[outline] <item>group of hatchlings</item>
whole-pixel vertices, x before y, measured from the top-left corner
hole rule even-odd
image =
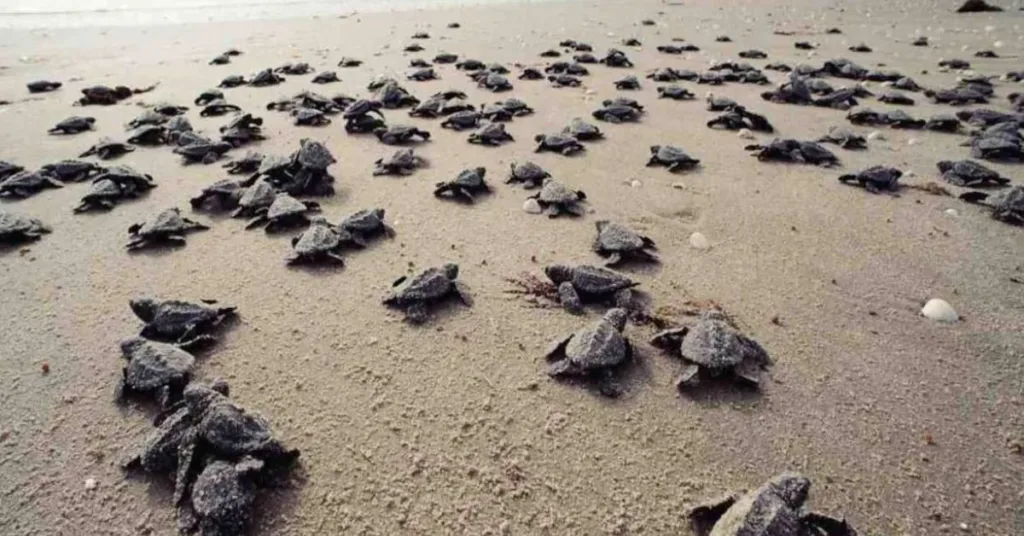
[[[147,323],[141,334],[120,344],[126,363],[117,396],[153,395],[164,409],[138,453],[126,461],[125,468],[175,473],[174,501],[182,530],[199,530],[206,534],[237,534],[245,529],[258,483],[299,456],[274,438],[266,421],[229,401],[227,384],[217,380],[206,386],[190,381],[195,362],[190,350],[216,340],[209,333],[235,310],[181,302],[133,299],[132,310]],[[395,236],[382,208],[362,209],[333,224],[319,214],[320,204],[298,197],[333,195],[333,179],[326,169],[337,161],[323,143],[303,138],[298,150],[286,158],[251,153],[226,165],[230,174],[249,174],[246,180],[219,180],[190,201],[195,211],[225,211],[269,232],[305,226],[293,240],[287,263],[328,262],[342,264],[346,248],[366,248],[376,236]],[[534,111],[517,98],[473,107],[461,91],[441,91],[422,103],[391,77],[378,77],[368,85],[373,98],[327,97],[308,91],[269,103],[267,109],[289,111],[298,125],[327,126],[332,114],[342,113],[346,132],[372,134],[388,146],[430,141],[431,132],[407,125],[387,124],[381,110],[411,107],[410,117],[444,118],[441,128],[472,131],[466,141],[485,146],[514,141],[504,123]],[[612,304],[598,321],[554,341],[546,353],[551,377],[587,380],[607,397],[620,394],[615,374],[631,361],[634,346],[624,333],[628,320],[639,315],[632,296],[637,282],[607,267],[550,265],[544,269],[558,303],[571,314],[582,314],[586,303]],[[811,484],[805,477],[780,474],[754,492],[699,506],[689,513],[695,530],[702,535],[856,536],[845,521],[802,510]],[[220,89],[204,91],[195,102],[204,117],[237,113],[214,140],[197,134],[184,116],[185,107],[157,104],[131,122],[127,144],[105,138],[79,156],[107,160],[135,150],[136,145],[169,145],[188,162],[212,163],[232,149],[263,138],[261,120],[228,103]],[[722,311],[708,310],[690,325],[662,330],[649,342],[682,359],[684,366],[676,386],[684,390],[703,378],[728,377],[756,388],[771,360],[762,346],[742,333]],[[71,182],[93,181],[75,212],[107,210],[156,186],[152,178],[127,166],[103,167],[83,160],[63,160],[32,172],[0,160],[0,197],[21,198]],[[411,324],[428,321],[433,305],[454,298],[468,306],[474,302],[456,264],[446,264],[397,281],[383,304],[401,310]],[[865,93],[863,88],[831,90],[810,67],[773,64],[768,68],[792,73],[790,82],[761,95],[766,100],[846,109]],[[839,158],[818,143],[833,143],[847,150],[867,147],[864,137],[836,126],[816,142],[782,138],[746,147],[760,159],[832,166]],[[549,217],[584,214],[585,193],[560,183],[534,162],[511,163],[507,180],[537,191],[530,196]],[[624,225],[604,220],[596,222],[595,252],[606,258],[605,266],[657,261],[655,242]],[[590,45],[569,40],[559,44],[578,53],[572,62],[556,61],[543,70],[524,68],[519,80],[547,80],[555,87],[577,87],[588,73],[583,63],[602,63],[610,67],[633,67],[623,51],[613,49],[602,60],[592,55]],[[171,208],[129,228],[128,250],[184,242],[185,233],[208,228]],[[663,67],[646,76],[661,83],[687,80],[711,84],[768,82],[761,71],[744,63],[724,62],[705,74]],[[600,128],[576,117],[558,133],[535,135],[536,149],[568,156],[586,150],[584,143],[604,137]],[[724,112],[707,123],[707,127],[773,133],[771,122],[730,99],[708,95],[708,110]],[[1020,155],[1021,136],[998,117],[982,117],[986,132],[969,143],[978,157]],[[898,110],[884,114],[858,108],[847,117],[853,123],[957,132],[960,120],[944,116],[923,122]],[[965,187],[1004,187],[1010,181],[975,161],[939,161],[938,169],[946,182]],[[439,53],[433,61],[467,71],[478,86],[499,93],[513,88],[504,66]],[[991,207],[993,217],[1013,224],[1024,224],[1024,186],[1016,185],[992,197],[982,192],[966,192],[961,198]],[[434,195],[470,202],[489,191],[484,167],[475,167],[434,185]],[[0,242],[18,243],[37,239],[51,230],[39,220],[0,210]],[[839,181],[875,191],[897,191],[902,171],[883,165],[839,176]],[[309,65],[297,62],[246,77],[226,76],[220,88],[274,86],[289,76],[313,72]],[[622,97],[603,101],[592,117],[613,124],[639,120],[645,109],[636,100]],[[675,171],[693,168],[701,162],[677,146],[652,146],[647,164]],[[408,147],[377,161],[373,175],[408,175],[426,162]],[[841,78],[893,77],[899,89],[921,90],[910,80],[888,73],[869,72],[846,60],[832,60],[819,70]],[[113,104],[150,89],[96,86],[84,89],[78,105]],[[94,129],[95,118],[74,116],[58,123],[49,133],[62,136]],[[975,98],[973,87],[925,93],[940,103]],[[438,78],[430,62],[415,58],[408,79],[418,81]],[[658,87],[659,98],[690,100],[695,96],[680,85]],[[639,78],[630,75],[614,83],[619,90],[640,90]],[[33,93],[57,90],[61,83],[44,81],[28,84]],[[676,54],[697,48],[686,44],[657,47],[661,53]],[[338,82],[334,71],[316,74],[314,84]],[[225,66],[240,52],[231,49],[210,63]],[[896,104],[912,104],[888,92],[878,100]],[[338,67],[358,67],[361,61],[344,57]],[[742,58],[765,59],[761,51],[744,51]],[[562,53],[553,49],[540,55],[557,58]],[[423,50],[411,44],[405,51]]]

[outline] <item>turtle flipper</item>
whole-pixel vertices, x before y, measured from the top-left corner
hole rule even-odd
[[[700,368],[697,364],[687,364],[683,369],[676,381],[676,387],[681,390],[698,384]]]
[[[429,317],[429,310],[425,302],[415,302],[407,307],[405,311],[405,317],[407,321],[413,324],[424,324]]]
[[[194,428],[187,433],[179,447],[178,456],[178,462],[175,480],[175,486],[173,496],[173,504],[177,505],[181,505],[183,500],[189,495],[193,477],[196,472],[193,466],[196,462],[195,457],[196,444],[198,440],[198,433]]]
[[[474,301],[469,291],[468,286],[464,283],[460,281],[454,281],[453,284],[454,291],[457,295],[462,303],[469,307],[473,306]]]
[[[632,308],[633,294],[632,290],[628,288],[624,288],[615,293],[614,298],[614,302],[616,306],[627,310]]]
[[[557,290],[560,301],[566,311],[572,314],[582,314],[583,311],[581,299],[575,288],[569,281],[560,283]]]
[[[560,339],[553,341],[545,353],[545,358],[550,361],[555,361],[562,360],[566,357],[564,351],[566,346],[572,338],[574,334],[570,334]]]
[[[608,257],[605,263],[605,267],[611,267],[620,264],[623,260],[622,255],[617,252],[612,252]]]

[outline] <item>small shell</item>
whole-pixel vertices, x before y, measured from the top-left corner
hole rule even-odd
[[[754,134],[750,129],[745,128],[738,130],[737,136],[743,139],[754,139]]]
[[[950,323],[959,321],[959,316],[949,303],[941,299],[933,298],[927,302],[921,310],[921,314],[927,318],[937,321]]]
[[[538,202],[534,199],[529,199],[524,202],[523,207],[523,211],[529,214],[540,214],[542,211],[542,209]]]
[[[695,232],[690,235],[689,242],[693,248],[701,250],[707,250],[711,248],[711,244],[705,235],[699,232]]]

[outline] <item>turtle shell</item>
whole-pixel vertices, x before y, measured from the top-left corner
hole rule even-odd
[[[600,320],[592,326],[577,331],[567,343],[564,350],[566,358],[582,372],[611,367],[618,365],[624,361],[629,355],[629,344],[621,332],[621,327],[616,325],[606,317]],[[624,311],[618,310],[624,320]]]
[[[40,221],[36,219],[5,211],[0,210],[0,239],[6,236],[13,236],[33,231],[43,232],[47,232],[48,228]]]
[[[580,200],[578,192],[570,189],[561,183],[551,179],[547,179],[544,183],[543,187],[539,195],[538,200],[545,203],[562,204],[567,204],[574,203]]]
[[[482,167],[477,168],[462,170],[453,182],[455,184],[461,187],[472,189],[479,188],[485,185],[485,179],[486,169]]]
[[[683,163],[696,161],[684,151],[677,147],[664,145],[657,148],[656,155],[658,160],[664,163],[674,163],[679,162]]]
[[[245,530],[256,495],[255,486],[248,476],[244,468],[250,466],[254,468],[262,467],[262,463],[250,458],[242,461],[237,464],[221,460],[217,460],[204,467],[192,485],[191,500],[193,511],[200,520],[203,534],[238,534]]]
[[[453,288],[453,281],[443,268],[434,267],[426,270],[418,275],[403,289],[397,293],[395,297],[401,301],[422,301],[442,298],[448,294]]]
[[[1018,215],[1018,219],[1024,217],[1024,186],[1017,185],[992,197],[989,203],[997,213],[1015,214]]]
[[[598,221],[597,226],[599,232],[597,240],[597,244],[602,251],[613,252],[627,252],[641,250],[646,246],[643,238],[637,233],[631,229],[625,226],[614,222],[604,221]]]
[[[340,224],[342,228],[353,231],[366,232],[372,232],[381,228],[383,224],[384,214],[384,209],[365,209],[354,213],[345,218]]]
[[[511,166],[511,174],[515,179],[525,181],[538,182],[546,178],[550,177],[550,174],[538,165],[529,161],[519,163],[513,163]]]
[[[582,265],[572,269],[569,282],[578,290],[588,294],[599,295],[611,294],[623,289],[630,288],[637,285],[634,281],[616,272],[601,267]]]
[[[180,214],[180,210],[175,207],[164,210],[143,224],[135,234],[142,236],[146,236],[170,234],[180,231],[185,228],[185,223]]]
[[[140,391],[151,391],[164,386],[172,382],[184,380],[192,370],[195,361],[192,355],[176,346],[148,340],[136,337],[122,341],[121,348],[124,358],[128,360],[126,368],[125,381],[132,389]]]
[[[299,255],[308,256],[333,250],[339,246],[340,242],[340,235],[325,220],[319,219],[313,221],[311,225],[298,237],[293,247],[294,251]]]
[[[122,190],[115,181],[103,178],[93,182],[89,190],[83,197],[83,201],[88,200],[110,198],[120,198],[122,194]]]
[[[247,188],[239,201],[239,206],[250,208],[257,208],[265,206],[269,206],[275,201],[276,195],[276,191],[272,185],[266,182],[259,182],[251,187]]]
[[[301,143],[301,147],[296,156],[295,160],[301,165],[306,168],[321,170],[325,169],[332,164],[337,162],[336,160],[324,144],[318,141],[307,139],[303,139]]]
[[[736,331],[723,321],[709,318],[703,318],[690,328],[679,347],[683,358],[705,368],[715,371],[723,371],[732,368],[746,360],[751,360],[756,364],[767,364],[769,360],[767,353],[758,343]]]
[[[301,214],[307,211],[307,206],[287,193],[278,193],[270,206],[266,215],[268,219],[272,220],[299,214]]]

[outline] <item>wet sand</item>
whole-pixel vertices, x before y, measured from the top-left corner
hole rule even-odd
[[[952,3],[913,1],[828,6],[805,0],[785,3],[733,2],[574,2],[264,22],[5,33],[0,38],[0,99],[17,101],[0,109],[0,158],[33,167],[77,154],[105,135],[120,137],[144,101],[186,104],[224,77],[300,60],[331,70],[342,55],[362,58],[364,67],[338,70],[342,83],[318,88],[299,75],[276,87],[227,89],[228,101],[265,118],[268,139],[252,148],[268,154],[289,154],[305,136],[326,142],[336,157],[337,196],[321,200],[326,217],[335,221],[359,208],[384,207],[398,237],[349,255],[345,269],[288,269],[289,234],[268,236],[227,218],[198,216],[213,228],[190,236],[185,248],[130,256],[124,250],[127,226],[186,200],[225,174],[220,165],[183,167],[169,149],[139,149],[119,160],[154,176],[158,188],[105,214],[71,215],[87,185],[69,185],[2,208],[41,218],[55,230],[37,244],[0,254],[0,378],[0,532],[7,534],[175,534],[168,483],[158,478],[124,478],[117,462],[147,433],[152,407],[116,407],[111,396],[121,367],[117,342],[141,328],[126,304],[139,294],[195,300],[213,298],[239,307],[240,319],[198,364],[200,378],[227,377],[236,402],[267,417],[282,440],[302,450],[301,466],[287,488],[263,493],[254,534],[688,534],[687,507],[731,489],[753,487],[782,470],[802,471],[813,480],[812,507],[848,517],[861,534],[931,535],[957,531],[996,536],[1024,533],[1021,503],[1024,379],[1024,234],[955,199],[906,189],[896,198],[838,184],[837,175],[882,163],[913,171],[907,185],[939,180],[935,161],[969,156],[960,136],[888,129],[863,152],[835,150],[844,165],[836,170],[756,162],[735,133],[708,129],[704,102],[658,100],[651,80],[638,92],[615,92],[612,81],[664,65],[697,70],[753,47],[789,64],[847,57],[870,69],[883,62],[927,87],[952,87],[956,74],[936,71],[939,58],[967,58],[981,74],[1020,69],[1022,13],[954,15]],[[774,356],[775,365],[759,396],[723,385],[680,396],[673,384],[681,364],[646,344],[654,328],[630,325],[625,332],[637,343],[638,363],[618,401],[548,379],[542,354],[550,341],[595,320],[530,306],[505,279],[555,263],[598,262],[590,247],[599,218],[628,223],[657,241],[664,263],[631,270],[654,307],[682,308],[687,301],[716,301]],[[372,177],[373,161],[394,151],[370,137],[345,135],[340,118],[326,128],[293,127],[288,114],[264,110],[267,102],[305,89],[362,96],[375,73],[403,74],[412,55],[400,50],[418,30],[430,32],[423,58],[444,50],[484,61],[544,66],[537,54],[568,37],[591,43],[597,54],[633,35],[644,47],[624,49],[638,67],[626,71],[595,66],[579,90],[513,79],[514,91],[499,96],[479,89],[452,66],[439,66],[440,81],[404,83],[420,99],[447,88],[464,90],[474,103],[518,96],[538,111],[507,124],[518,142],[495,148],[478,148],[433,120],[410,119],[404,110],[386,112],[389,122],[413,124],[434,134],[418,151],[430,164],[407,178]],[[472,309],[452,305],[425,327],[411,327],[379,303],[396,277],[448,261],[457,262],[477,301]],[[617,94],[638,99],[648,110],[639,124],[600,125],[607,137],[573,158],[533,153],[533,135],[557,130]],[[591,213],[581,219],[551,219],[522,212],[526,191],[503,183],[510,161],[532,159],[568,185],[587,191]],[[846,122],[842,111],[764,103],[760,86],[730,84],[712,89],[768,116],[782,136],[813,139]],[[474,166],[485,166],[495,193],[470,207],[433,198],[433,184]],[[144,86],[159,82],[159,89],[109,108],[71,108],[80,88],[95,84]],[[702,161],[699,170],[676,175],[644,165],[654,144],[677,144]],[[67,137],[47,137],[44,130],[66,116],[85,112],[98,118],[98,131]],[[965,319],[954,325],[934,324],[917,312],[933,296],[949,300]],[[27,100],[23,84],[38,77],[64,80],[63,90]],[[680,36],[703,50],[675,57],[654,50]],[[211,134],[230,118],[199,118],[194,107],[188,114],[196,128]],[[208,66],[208,60],[230,46],[245,51],[228,66]],[[915,118],[950,112],[916,94]],[[1021,86],[999,81],[991,108],[1007,110],[1005,95]],[[970,58],[999,40],[1008,59]],[[694,230],[708,236],[714,247],[700,252],[687,244]],[[822,43],[813,59],[792,47],[797,39]],[[1019,184],[1022,166],[990,165]],[[928,49],[909,46],[918,31],[932,38]],[[861,40],[875,48],[869,55],[846,51]],[[701,97],[709,88],[683,82]],[[876,111],[892,107],[866,99]]]

